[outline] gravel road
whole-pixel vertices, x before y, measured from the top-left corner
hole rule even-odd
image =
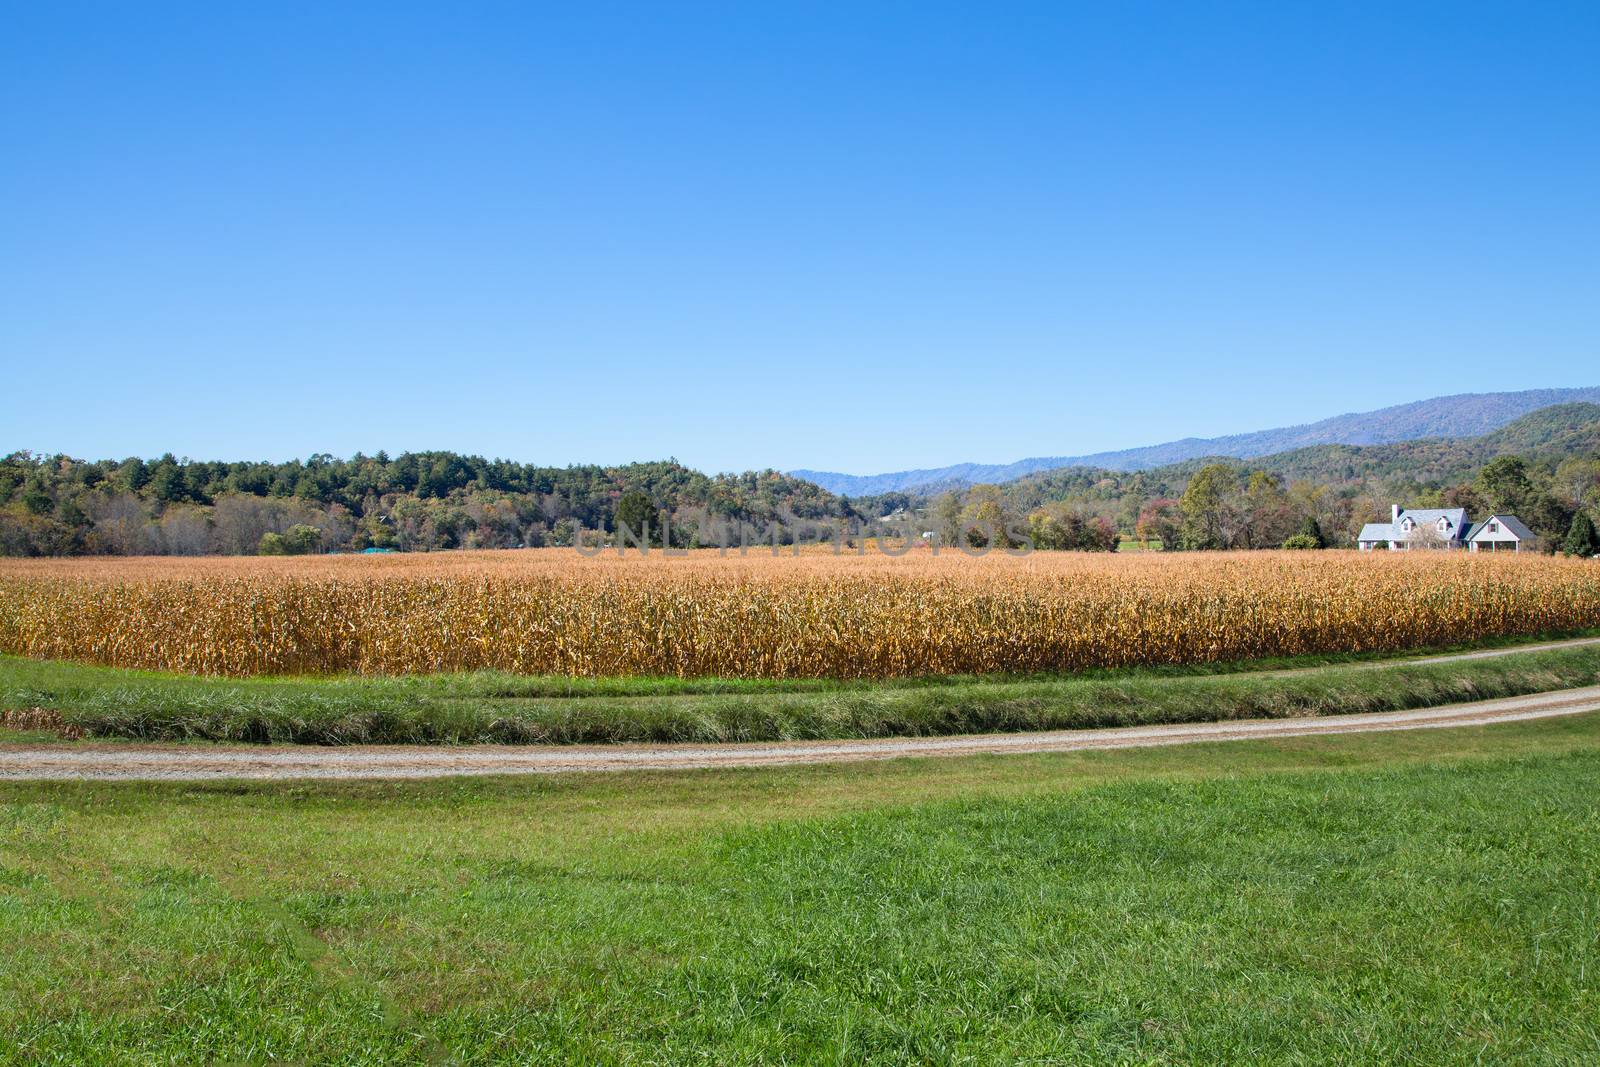
[[[1600,637],[1589,637],[1530,644],[1524,644],[1411,658],[1400,658],[1364,663],[1360,662],[1340,665],[1347,668],[1366,669],[1379,669],[1451,662],[1481,660],[1525,653],[1546,651],[1600,644]],[[1328,669],[1318,666],[1263,673],[1269,676],[1275,674],[1295,674]]]
[[[414,746],[285,747],[163,746],[140,744],[64,743],[49,745],[0,745],[0,779],[142,779],[159,780],[423,778],[443,776],[745,767],[999,753],[1057,752],[1348,733],[1441,728],[1511,722],[1600,711],[1600,686],[1400,712],[1341,716],[985,735],[710,745],[511,746],[418,747]]]

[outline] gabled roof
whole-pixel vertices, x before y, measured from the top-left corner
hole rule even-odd
[[[1453,531],[1457,531],[1457,536],[1463,536],[1469,524],[1464,507],[1449,509],[1410,509],[1402,510],[1398,521],[1402,521],[1409,516],[1417,525],[1434,525],[1442,517],[1448,520]]]
[[[1504,529],[1520,541],[1534,539],[1536,535],[1514,515],[1502,515],[1496,514],[1489,517],[1475,524],[1467,535],[1468,540],[1475,539],[1481,532],[1485,531],[1489,522],[1494,521],[1499,523]]]
[[[1395,539],[1394,531],[1391,523],[1367,523],[1361,530],[1357,538],[1358,542],[1390,541]]]

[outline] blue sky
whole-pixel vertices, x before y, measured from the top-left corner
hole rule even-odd
[[[237,459],[440,447],[547,464],[675,457],[707,469],[815,467],[856,472],[1085,452],[1293,423],[1445,393],[1600,383],[1600,4],[725,4],[8,4],[0,34],[0,448]]]

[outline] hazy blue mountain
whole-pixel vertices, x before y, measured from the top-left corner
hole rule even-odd
[[[1539,409],[1484,435],[1465,437],[1433,437],[1375,445],[1324,444],[1249,458],[1249,467],[1278,475],[1286,484],[1302,480],[1325,486],[1361,479],[1401,479],[1422,486],[1439,486],[1470,482],[1481,467],[1496,456],[1515,455],[1552,468],[1567,458],[1600,454],[1600,403],[1571,403]],[[1134,473],[1091,467],[1061,467],[1020,478],[1006,486],[1005,495],[1019,513],[1093,489],[1108,488],[1113,496],[1120,495],[1129,478],[1140,478],[1159,495],[1178,494],[1187,481],[1208,462],[1229,461],[1228,457],[1208,455]]]
[[[1339,415],[1313,423],[1207,439],[1189,438],[1145,447],[1077,456],[1037,457],[1006,464],[961,464],[940,468],[902,471],[873,475],[855,475],[809,470],[789,471],[792,476],[811,481],[836,494],[867,496],[888,492],[924,491],[982,482],[1003,483],[1046,470],[1071,466],[1084,466],[1123,471],[1143,470],[1203,457],[1251,458],[1324,444],[1373,445],[1436,437],[1463,438],[1487,434],[1534,410],[1558,404],[1600,401],[1599,386],[1446,396],[1365,412]]]

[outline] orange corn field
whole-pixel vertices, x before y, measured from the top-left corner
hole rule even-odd
[[[719,676],[753,678],[873,678],[1187,663],[1316,653],[1390,651],[1600,626],[1600,565],[1534,556],[1335,552],[1099,555],[1060,553],[977,557],[919,549],[903,557],[830,553],[666,556],[585,558],[570,550],[283,558],[0,560],[0,653],[228,677],[267,674],[394,674],[491,669],[527,674]]]

